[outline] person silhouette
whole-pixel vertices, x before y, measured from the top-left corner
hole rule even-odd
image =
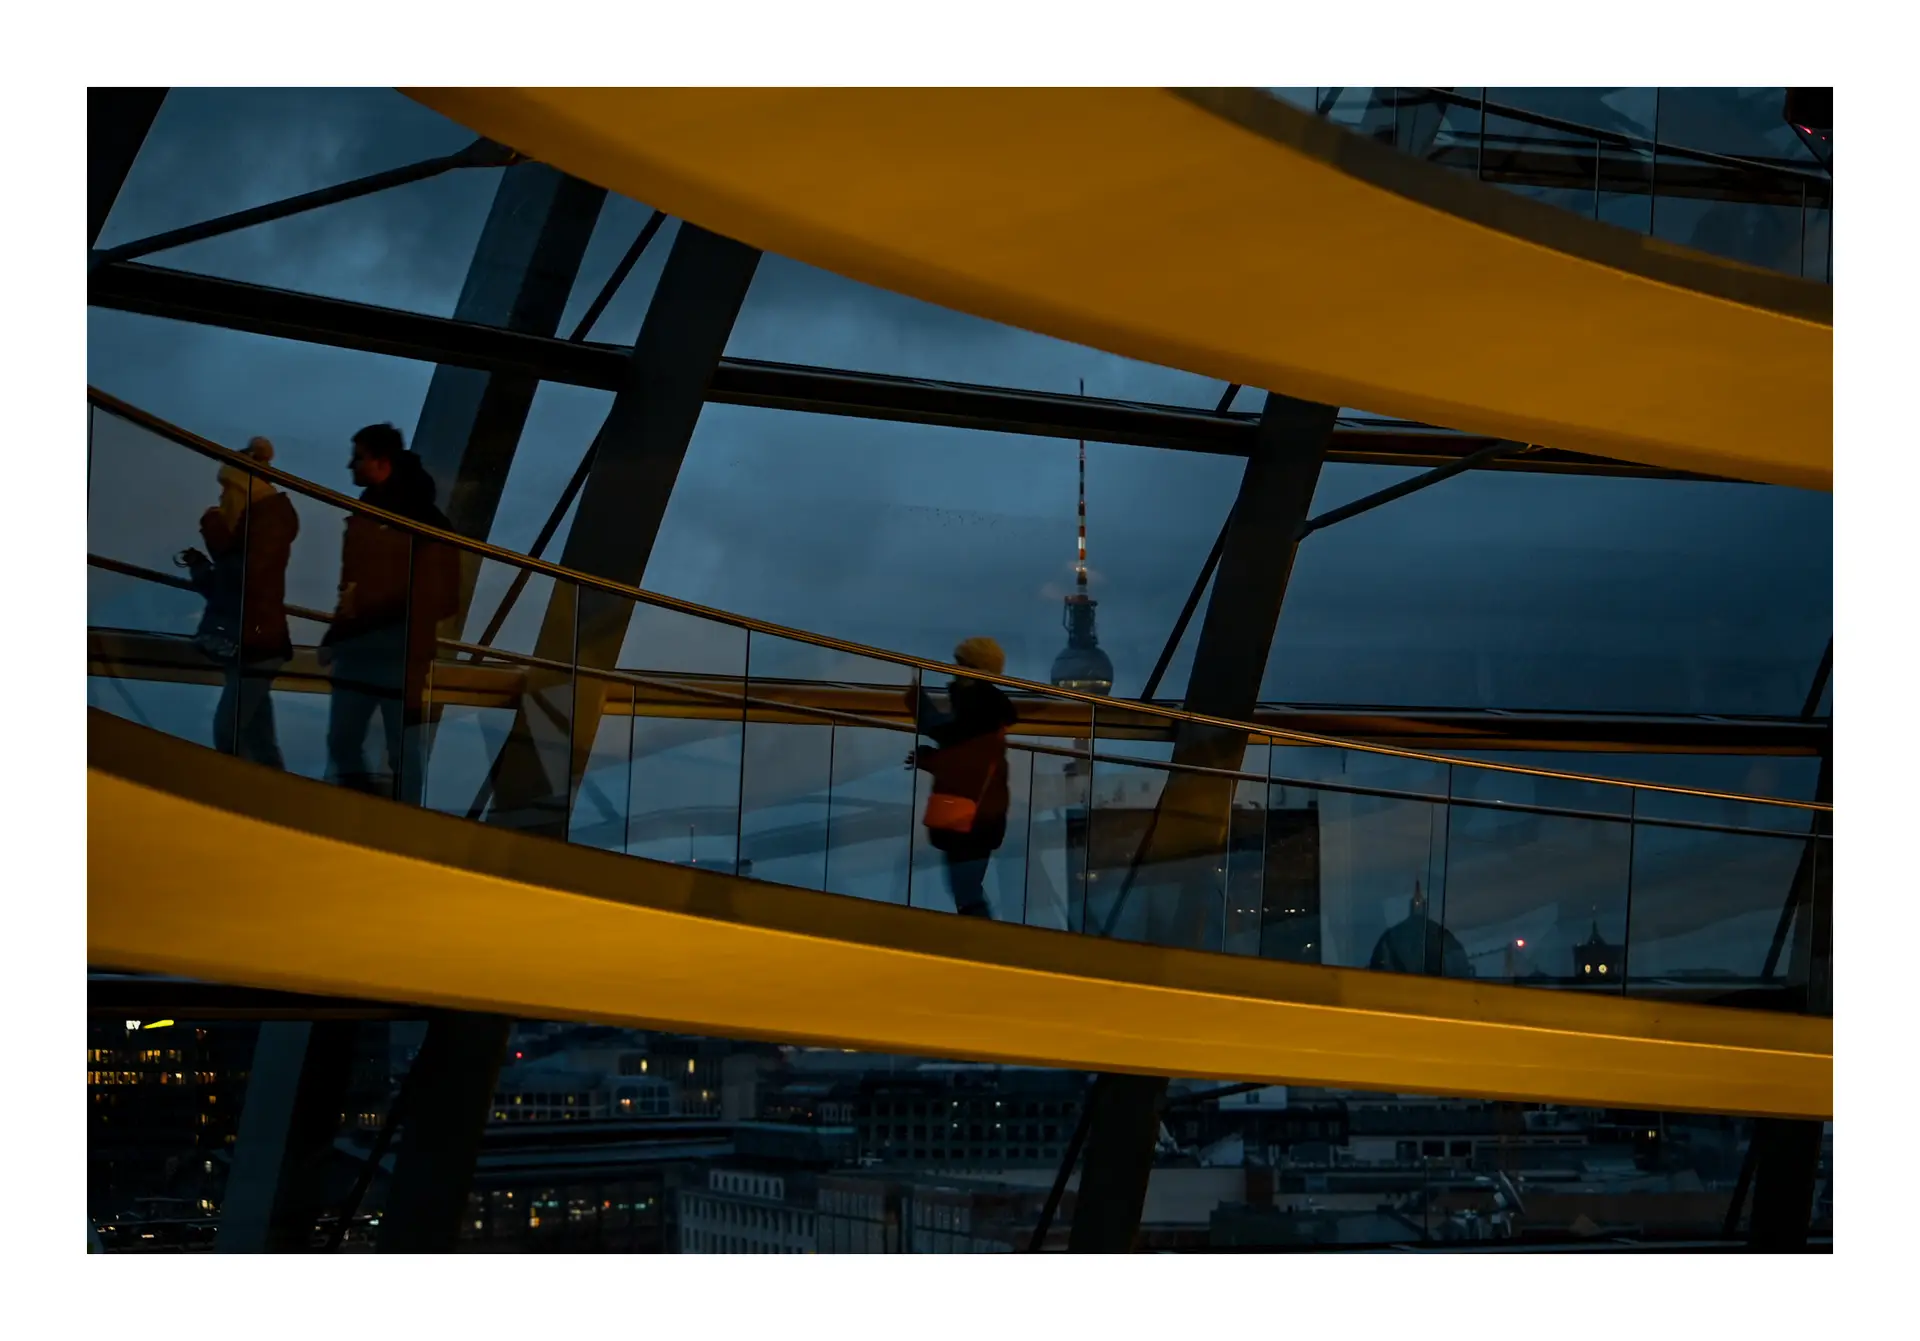
[[[203,514],[198,525],[205,551],[189,548],[178,557],[195,589],[206,597],[206,606],[194,639],[202,651],[225,666],[224,687],[215,710],[213,733],[215,749],[275,768],[284,768],[271,697],[272,680],[293,654],[285,608],[285,574],[300,521],[289,497],[263,478],[231,462],[219,468],[220,501]],[[273,459],[273,445],[266,437],[254,437],[243,454],[264,465]]]
[[[346,517],[336,610],[318,655],[333,672],[327,745],[331,770],[338,784],[417,803],[423,792],[425,699],[428,672],[437,649],[438,624],[459,608],[459,562],[458,551],[357,512]],[[417,454],[406,450],[399,430],[389,423],[364,427],[353,435],[349,469],[365,503],[427,525],[449,530],[449,522],[435,504],[436,485]],[[374,715],[381,717],[389,782],[383,786],[366,762],[366,736]]]
[[[924,820],[932,846],[944,857],[955,907],[961,915],[991,919],[992,912],[983,887],[989,863],[1005,836],[1010,805],[1006,758],[1006,733],[1018,718],[1012,703],[997,685],[970,677],[957,677],[949,685],[949,711],[942,713],[925,690],[907,692],[918,732],[936,741],[935,747],[917,745],[911,758],[915,766],[933,775]],[[971,637],[955,646],[955,665],[997,675],[1003,672],[1005,657],[998,643],[987,637]]]
[[[1452,932],[1429,917],[1427,900],[1420,882],[1415,879],[1407,918],[1385,929],[1376,943],[1368,967],[1389,972],[1471,978],[1475,972],[1462,944]]]

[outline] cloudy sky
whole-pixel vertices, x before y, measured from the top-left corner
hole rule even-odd
[[[1475,472],[1315,535],[1303,545],[1262,689],[1266,700],[1718,713],[1796,712],[1831,632],[1831,496],[1762,486],[1600,480]],[[1072,579],[1075,461],[1073,442],[709,405],[702,417],[645,579],[648,588],[798,627],[943,659],[959,637],[989,632],[1007,647],[1010,673],[1042,679],[1062,642],[1060,599]],[[278,465],[345,491],[348,434],[371,420],[413,431],[432,372],[430,365],[90,309],[89,380],[103,389],[232,447],[263,433],[279,444]],[[170,94],[99,242],[104,246],[459,148],[472,135],[388,89],[179,91]],[[763,258],[728,348],[730,355],[1065,392],[1212,407],[1222,384],[977,320],[770,256]],[[500,174],[468,170],[152,257],[155,264],[450,316]],[[1092,442],[1088,449],[1090,555],[1102,638],[1116,665],[1116,693],[1137,694],[1235,493],[1241,465],[1230,459]],[[151,462],[135,443],[95,448],[93,547],[153,567],[195,539],[195,519],[216,492],[203,461]],[[525,549],[612,402],[608,393],[548,385],[537,396],[491,539]],[[569,330],[650,212],[642,202],[608,199],[561,327]],[[1754,143],[1729,142],[1723,104],[1669,91],[1661,100],[1661,137],[1725,151],[1786,153],[1771,131]],[[1645,133],[1653,116],[1650,91],[1554,98],[1510,89],[1496,96]],[[594,330],[599,341],[632,340],[674,234],[669,223]],[[339,543],[330,518],[309,515],[290,599],[328,605]],[[1725,761],[1697,766],[1701,781],[1759,790],[1809,788],[1810,771]],[[1384,487],[1406,472],[1334,465],[1324,471],[1316,512]],[[138,622],[159,598],[96,579],[94,622]],[[530,639],[538,602],[529,600],[508,636]],[[493,574],[476,603],[481,621],[502,581]],[[1191,636],[1165,687],[1183,686]],[[139,473],[139,489],[102,485]]]
[[[1303,548],[1263,690],[1272,699],[1674,711],[1775,712],[1796,710],[1831,628],[1831,497],[1757,486],[1629,482],[1475,473],[1312,537]],[[1059,597],[1071,575],[1075,462],[1072,442],[717,406],[705,410],[646,580],[652,588],[794,625],[935,656],[969,633],[990,632],[1008,647],[1013,672],[1041,677],[1061,643]],[[97,310],[90,313],[90,377],[97,385],[225,443],[263,432],[281,445],[280,464],[342,489],[347,435],[362,423],[385,418],[411,431],[432,370],[424,365]],[[111,243],[456,148],[470,135],[388,89],[345,91],[177,91],[170,96],[101,240]],[[1210,407],[1221,385],[966,317],[770,256],[762,262],[728,350],[733,355],[1067,391]],[[470,170],[155,257],[167,265],[439,314],[451,313],[499,173]],[[1103,640],[1116,662],[1117,692],[1137,692],[1230,502],[1240,473],[1235,460],[1093,443],[1089,444],[1090,546]],[[492,539],[515,548],[529,542],[611,401],[606,393],[550,386],[539,394]],[[562,328],[577,318],[649,211],[617,197],[605,207]],[[671,239],[670,225],[598,325],[596,339],[632,339]],[[1387,468],[1333,466],[1326,470],[1316,511],[1399,479]],[[192,516],[152,521],[190,538]]]

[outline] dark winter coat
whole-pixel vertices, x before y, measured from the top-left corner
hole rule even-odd
[[[422,539],[363,514],[353,513],[346,519],[335,621],[322,642],[329,645],[405,623],[409,629],[410,657],[424,653],[430,658],[438,624],[458,609],[460,582],[460,552],[443,544]],[[366,488],[360,497],[364,502],[421,523],[447,530],[449,522],[435,504],[435,484],[415,453],[405,452],[396,457],[393,472],[385,482]]]
[[[299,529],[299,517],[286,493],[275,492],[253,502],[237,527],[229,524],[218,508],[209,508],[200,521],[200,531],[209,563],[195,567],[193,583],[208,598],[202,633],[218,631],[231,636],[237,628],[242,659],[252,661],[290,658],[292,649],[285,607],[285,577],[292,546]]]
[[[1014,706],[998,685],[962,678],[949,687],[949,712],[941,713],[923,689],[917,703],[918,731],[936,741],[936,747],[917,747],[916,764],[931,773],[933,793],[958,796],[977,803],[978,809],[972,831],[963,834],[930,828],[929,841],[938,850],[981,855],[997,850],[1005,835],[1010,802],[1005,732],[1018,721]]]

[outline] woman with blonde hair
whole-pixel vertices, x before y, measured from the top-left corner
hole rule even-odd
[[[949,685],[949,711],[941,713],[924,689],[908,695],[920,733],[934,739],[936,747],[916,746],[914,764],[933,776],[924,818],[930,844],[944,856],[956,910],[962,915],[991,919],[992,914],[983,888],[990,858],[1005,839],[1009,804],[1006,735],[1018,717],[1008,696],[995,684],[963,675]],[[1001,647],[990,637],[972,637],[961,642],[954,650],[955,665],[993,675],[1003,674],[1005,661]]]
[[[290,499],[264,478],[231,462],[219,469],[220,500],[199,521],[205,552],[190,548],[179,557],[194,586],[206,599],[206,608],[194,640],[204,653],[225,666],[226,680],[212,727],[216,749],[276,768],[284,768],[271,701],[272,678],[293,654],[285,608],[285,573],[300,522]],[[244,455],[263,465],[273,460],[273,445],[267,438],[254,437]]]

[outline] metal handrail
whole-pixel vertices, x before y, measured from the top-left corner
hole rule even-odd
[[[1439,88],[1421,87],[1418,92],[1463,108],[1485,111],[1489,114],[1571,134],[1600,143],[1610,143],[1631,148],[1646,148],[1654,153],[1752,172],[1799,179],[1824,186],[1831,185],[1831,177],[1825,174],[1784,164],[1663,143],[1651,138],[1584,124]]]
[[[1258,724],[1094,694],[986,672],[806,631],[664,595],[517,553],[371,505],[202,438],[90,385],[88,403],[209,459],[244,470],[289,491],[341,510],[368,516],[390,526],[490,560],[616,597],[769,636],[876,661],[991,683],[1048,698],[1084,703],[1095,712],[1102,706],[1178,723],[1248,736],[1260,740],[1335,749],[1446,766],[1746,804],[1831,814],[1832,804],[1767,797],[1474,760],[1274,728]],[[1090,714],[1090,732],[1098,719]]]
[[[1576,808],[1375,786],[1222,768],[1043,744],[1014,735],[1007,748],[1020,752],[1114,766],[1193,775],[1273,787],[1597,822],[1621,823],[1741,836],[1831,841],[1831,835]],[[886,731],[918,737],[917,723],[753,695],[748,677],[709,676],[701,678],[741,684],[741,693],[687,683],[684,677],[668,679],[629,669],[598,669],[448,638],[437,638],[438,647],[474,658],[459,665],[486,665],[488,661],[619,684],[663,690],[682,698],[703,700],[729,707],[756,707],[817,719],[827,725]],[[89,554],[90,565],[170,586],[187,585],[157,571]],[[332,617],[308,611],[299,617],[327,621]],[[805,681],[809,684],[841,684],[845,682]]]

